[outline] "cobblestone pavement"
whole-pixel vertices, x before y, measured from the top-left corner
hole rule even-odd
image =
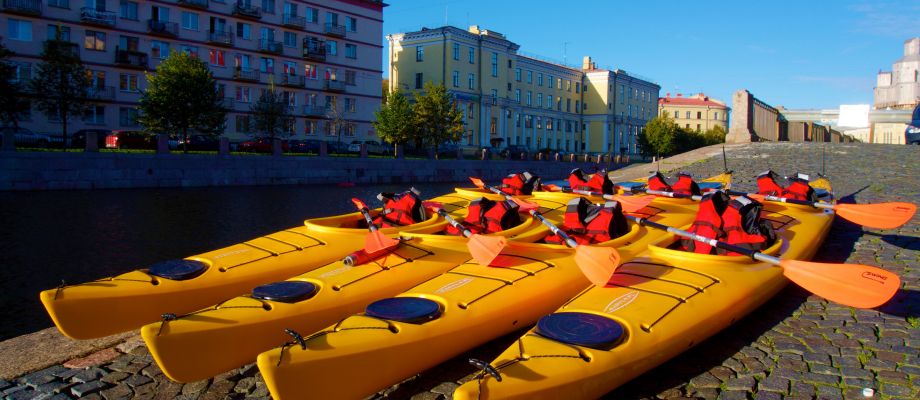
[[[920,217],[897,230],[867,230],[838,218],[815,260],[819,261],[860,263],[880,266],[900,274],[904,287],[891,302],[875,310],[860,310],[829,303],[792,284],[751,315],[691,350],[609,394],[606,398],[637,399],[721,398],[726,399],[812,399],[864,398],[864,388],[873,389],[875,399],[920,399],[920,255]],[[0,380],[0,399],[66,399],[76,397],[88,399],[180,399],[269,398],[268,391],[253,364],[204,381],[185,384],[174,383],[164,377],[143,345],[137,338],[114,348],[7,381]],[[826,147],[826,175],[833,181],[835,192],[846,202],[920,201],[920,146],[838,145]],[[756,144],[728,150],[728,166],[735,171],[736,189],[752,190],[756,174],[770,168],[781,174],[821,172],[823,146],[814,144]],[[458,384],[474,378],[476,371],[465,362],[469,357],[491,360],[520,335],[521,330],[462,355],[380,393],[377,397],[424,399],[448,399]],[[723,171],[720,157],[693,163],[683,169],[699,176],[709,176]]]

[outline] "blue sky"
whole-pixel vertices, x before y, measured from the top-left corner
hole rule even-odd
[[[778,0],[758,2],[717,1],[616,1],[390,0],[384,11],[384,34],[441,26],[447,24],[463,28],[474,24],[503,33],[511,40],[521,45],[521,51],[556,60],[579,64],[584,55],[591,55],[599,66],[618,68],[650,78],[662,87],[661,93],[696,93],[702,91],[714,98],[729,102],[734,91],[744,87],[771,105],[792,108],[836,108],[841,104],[872,104],[876,73],[880,70],[889,71],[893,63],[903,55],[903,41],[920,35],[920,1],[796,1]],[[387,76],[387,45],[384,39],[384,75]],[[567,9],[567,4],[578,5],[576,10]]]

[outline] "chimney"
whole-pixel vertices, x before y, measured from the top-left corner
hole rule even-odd
[[[583,59],[583,64],[582,69],[585,70],[590,70],[594,69],[593,66],[592,60],[590,56],[585,56]]]

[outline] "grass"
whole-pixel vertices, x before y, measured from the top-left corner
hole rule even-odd
[[[915,329],[920,328],[920,317],[916,316],[909,316],[906,318],[907,322],[912,329]]]

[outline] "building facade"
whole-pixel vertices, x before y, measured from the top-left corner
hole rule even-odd
[[[93,106],[82,118],[70,122],[74,130],[82,128],[137,129],[137,107],[141,92],[146,86],[146,77],[172,50],[196,55],[210,66],[229,111],[224,135],[234,141],[259,135],[254,130],[250,107],[271,84],[284,93],[293,116],[288,128],[293,137],[331,139],[335,137],[362,139],[375,136],[370,123],[381,102],[382,18],[383,3],[378,0],[334,0],[319,2],[296,0],[185,0],[153,1],[104,0],[4,0],[0,12],[0,26],[4,26],[4,44],[16,54],[11,58],[18,67],[19,79],[29,80],[46,42],[59,37],[78,53],[87,70]],[[33,110],[21,125],[37,132],[59,133],[61,124]]]
[[[518,53],[520,46],[499,33],[473,26],[466,30],[449,26],[412,32],[387,35],[390,46],[389,63],[390,89],[413,94],[423,89],[426,82],[445,85],[464,113],[467,132],[461,144],[467,146],[489,146],[498,148],[513,145],[523,146],[531,150],[548,149],[573,152],[615,153],[620,149],[626,153],[635,153],[635,137],[648,120],[654,116],[659,87],[653,83],[630,76],[622,71],[597,70],[589,60],[582,68],[563,65]],[[624,93],[619,103],[614,100],[618,90]],[[600,90],[593,86],[604,85]]]
[[[673,97],[669,93],[664,97],[658,99],[659,115],[666,115],[674,120],[678,126],[699,132],[704,132],[717,126],[728,132],[728,116],[730,108],[723,102],[710,98],[702,93],[687,97],[683,97],[680,93]]]
[[[920,38],[913,38],[904,42],[904,56],[893,64],[891,71],[877,73],[877,85],[874,90],[874,109],[881,109],[891,108],[912,110],[920,101]]]

